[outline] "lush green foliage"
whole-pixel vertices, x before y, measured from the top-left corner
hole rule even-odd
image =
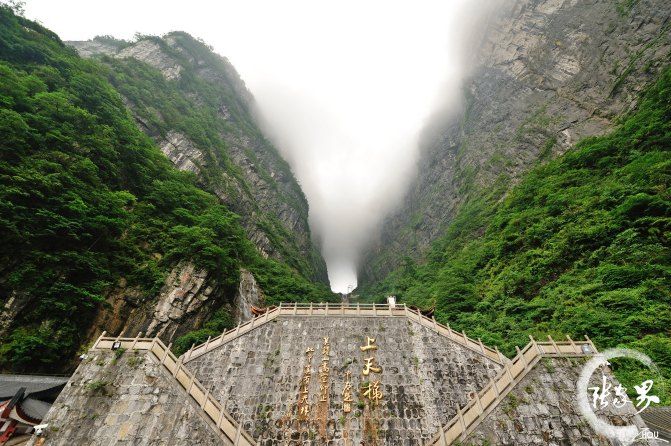
[[[99,63],[82,60],[52,33],[0,6],[0,305],[13,298],[24,304],[0,345],[0,366],[17,370],[50,371],[68,366],[65,360],[75,354],[96,313],[105,303],[105,294],[123,277],[129,286],[141,291],[145,302],[153,299],[168,272],[179,260],[190,260],[207,269],[220,284],[223,296],[231,296],[242,265],[256,273],[271,301],[283,299],[318,300],[330,295],[324,286],[315,286],[287,266],[260,257],[245,236],[237,215],[227,209],[212,195],[196,188],[194,176],[176,171],[150,139],[138,130],[113,86],[106,80],[110,71]]]
[[[513,354],[515,345],[526,345],[529,334],[539,338],[589,335],[599,347],[628,346],[650,354],[668,380],[671,375],[671,257],[669,242],[671,226],[671,155],[671,70],[667,70],[641,101],[638,111],[623,121],[617,130],[608,136],[583,140],[573,151],[532,171],[501,200],[500,189],[496,188],[467,201],[443,238],[436,242],[426,264],[416,265],[411,261],[368,294],[382,295],[392,293],[409,303],[425,306],[435,305],[438,319]],[[619,376],[629,385],[649,373],[627,366]],[[658,393],[664,393],[664,382],[656,384]]]
[[[180,77],[176,80],[167,80],[158,69],[132,58],[124,59],[103,57],[102,62],[109,66],[108,80],[133,106],[134,113],[141,117],[149,132],[164,139],[173,130],[188,137],[205,156],[205,162],[200,166],[202,181],[209,190],[223,191],[234,211],[253,220],[254,225],[264,232],[287,263],[309,279],[319,277],[314,266],[322,261],[319,253],[313,252],[310,258],[302,255],[295,243],[295,235],[290,233],[274,214],[265,211],[256,203],[251,189],[239,167],[230,160],[227,141],[236,141],[244,137],[259,144],[259,150],[245,149],[245,155],[254,165],[254,170],[274,189],[273,196],[285,201],[307,221],[308,204],[298,183],[283,183],[283,187],[291,187],[290,193],[278,190],[278,182],[265,167],[265,163],[259,159],[259,153],[265,154],[280,171],[283,178],[292,178],[293,174],[288,164],[258,130],[242,94],[236,87],[243,88],[243,84],[227,61],[217,56],[204,44],[181,32],[173,32],[166,37],[179,44],[179,50],[167,44],[164,39],[148,36],[140,37],[159,45],[161,51],[181,65]],[[209,71],[201,76],[196,71],[204,64],[193,61],[204,61]],[[109,38],[96,38],[108,44]],[[222,113],[228,115],[226,119],[221,118]]]
[[[180,355],[185,352],[193,345],[198,345],[204,343],[210,337],[215,337],[219,335],[225,330],[232,329],[235,325],[234,319],[225,309],[220,309],[213,314],[209,321],[205,323],[203,327],[178,338],[175,342],[172,348],[176,355]]]

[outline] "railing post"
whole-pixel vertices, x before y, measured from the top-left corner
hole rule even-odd
[[[504,363],[507,358],[499,351],[497,346],[494,347],[499,359],[502,362],[500,363]]]
[[[238,425],[234,442],[234,445],[236,446],[240,444],[239,442],[241,434],[242,426],[242,421],[238,422]]]
[[[453,335],[453,330],[451,328],[449,323],[446,324],[446,325],[448,332],[448,336],[451,340],[454,336]]]
[[[167,346],[161,359],[161,364],[164,364],[169,354],[172,343],[168,343],[170,344]]]
[[[481,340],[481,338],[479,338],[477,339],[480,347],[483,354],[483,355],[487,356],[486,353],[484,346],[484,345]]]
[[[572,349],[574,353],[578,353],[579,352],[575,343],[569,335],[567,333],[566,337],[569,342],[570,342]]]
[[[298,303],[296,302],[294,302],[293,315],[297,315],[298,305]]]
[[[553,346],[555,350],[557,355],[560,355],[561,352],[560,351],[558,347],[558,346],[554,340],[551,336],[552,335],[548,335],[548,338],[551,343]]]
[[[496,378],[495,376],[492,380],[492,385],[495,391],[496,398],[498,398],[500,395],[500,390],[499,390]]]
[[[585,338],[589,343],[592,349],[592,351],[595,355],[597,352],[597,350],[591,339],[586,335],[584,335]]]
[[[357,302],[357,316],[361,315],[360,314],[360,304],[361,303]]]
[[[377,310],[376,305],[377,304],[373,303],[373,315],[376,316],[377,316]]]
[[[530,341],[531,342],[533,346],[535,346],[539,355],[542,355],[543,353],[543,352],[540,346],[534,339],[532,335],[529,335]]]
[[[138,332],[137,336],[136,336],[131,345],[130,349],[133,350],[135,347],[139,339],[143,333],[142,332]]]
[[[223,404],[220,404],[220,413],[219,417],[217,421],[217,427],[220,428],[223,422],[223,420],[225,416],[225,412]]]
[[[309,309],[309,315],[313,316],[313,304],[314,303],[310,302]]]
[[[92,349],[96,349],[101,340],[102,340],[107,333],[107,331],[103,330],[103,331],[99,337],[94,344],[92,348]]]
[[[480,409],[481,413],[485,412],[483,407],[480,399],[479,394],[476,390],[475,393],[475,398]]]
[[[195,375],[193,374],[191,374],[189,385],[187,389],[187,393],[190,395],[191,395],[191,391],[194,384],[195,379]]]
[[[240,328],[241,324],[239,323],[236,328],[235,333],[237,335],[239,334],[240,330]]]
[[[448,446],[448,444],[446,440],[444,429],[444,427],[442,423],[440,423],[440,440],[441,446]]]
[[[181,369],[182,364],[182,360],[179,358],[178,358],[175,370],[173,373],[173,377],[177,377],[177,373],[178,374],[180,369]]]
[[[520,356],[524,366],[525,371],[528,367],[528,362],[525,357],[520,350],[519,346],[516,345],[515,348],[518,356]]]
[[[270,310],[271,309],[267,309],[265,315],[264,323],[265,322],[267,322],[269,318]]]
[[[404,313],[406,317],[409,317],[408,312],[408,308],[406,304],[405,303],[403,304],[404,308]]]
[[[208,337],[205,344],[204,349],[205,352],[209,351],[208,350],[209,345],[211,338],[211,336],[208,336]]]
[[[462,427],[462,433],[466,431],[466,426],[463,417],[462,411],[460,406],[457,406],[457,412],[461,427]]]
[[[189,349],[185,355],[186,360],[190,360],[194,349],[195,347],[195,343],[192,343],[192,345]]]
[[[511,385],[512,386],[514,379],[513,374],[512,376],[511,366],[510,368],[507,362],[504,366],[504,368],[508,374],[510,379]]]
[[[464,343],[467,347],[469,344],[468,339],[467,335],[466,335],[464,330],[462,330],[461,333],[463,340]]]
[[[326,317],[328,314],[328,302],[325,303],[324,317]]]
[[[436,321],[435,317],[432,316],[433,327],[434,331],[438,331],[437,325],[437,321]]]

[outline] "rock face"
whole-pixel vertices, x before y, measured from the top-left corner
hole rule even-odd
[[[175,60],[163,52],[157,42],[150,40],[142,40],[118,52],[115,56],[119,58],[133,58],[144,62],[159,70],[167,80],[171,80],[178,79],[182,70],[182,66]]]
[[[100,38],[84,42],[70,42],[82,55],[88,57],[101,54],[114,56],[105,60],[120,77],[112,80],[142,130],[155,140],[165,155],[180,169],[196,174],[203,188],[215,193],[230,209],[240,215],[248,236],[262,255],[285,262],[309,279],[327,282],[326,266],[311,235],[308,223],[308,204],[290,168],[277,151],[263,136],[254,119],[254,99],[230,62],[187,34],[176,32],[160,38],[148,37],[132,43]],[[134,65],[139,61],[159,71],[163,81],[152,80],[143,84],[147,71]],[[169,95],[168,101],[175,111],[165,111],[154,96]],[[147,88],[156,90],[139,95],[133,93]]]
[[[181,133],[174,131],[169,131],[165,138],[160,145],[161,150],[173,163],[179,170],[188,171],[197,174],[205,162],[203,154],[187,136]]]
[[[472,50],[475,68],[465,82],[465,96],[462,110],[443,115],[427,132],[417,177],[399,210],[388,217],[379,238],[371,248],[362,264],[360,283],[370,283],[380,279],[397,267],[406,254],[420,260],[432,242],[441,236],[463,203],[493,189],[505,189],[514,184],[519,176],[537,163],[566,151],[582,138],[607,132],[619,116],[635,107],[640,91],[668,61],[671,44],[669,29],[670,4],[661,0],[643,0],[636,2],[553,0],[505,1],[501,10],[483,28],[486,32]]]
[[[262,307],[264,297],[263,292],[258,285],[252,273],[242,268],[241,273],[241,277],[234,303],[234,313],[236,321],[240,323],[243,323],[253,318],[253,314],[251,310],[252,306]]]
[[[120,334],[126,336],[135,336],[140,332],[147,336],[157,336],[167,343],[195,327],[199,327],[208,317],[210,312],[223,301],[222,291],[218,287],[217,281],[212,279],[206,270],[197,268],[191,262],[182,262],[174,267],[166,279],[164,285],[156,296],[149,298],[138,293],[134,289],[126,287],[123,279],[107,297],[108,306],[100,311],[95,322],[92,326],[92,330],[100,330],[103,326],[109,333]],[[89,338],[96,337],[98,333],[90,332]]]

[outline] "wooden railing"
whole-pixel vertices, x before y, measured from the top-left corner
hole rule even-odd
[[[242,425],[236,422],[218,401],[211,396],[209,392],[195,377],[190,371],[183,367],[182,360],[177,358],[170,350],[170,346],[165,346],[159,338],[143,338],[139,336],[135,338],[106,337],[104,332],[91,348],[108,350],[122,348],[130,350],[144,350],[152,353],[163,367],[168,371],[181,386],[194,400],[205,414],[232,445],[249,446],[257,445],[250,435],[242,429]]]
[[[340,304],[318,303],[281,303],[280,305],[253,319],[230,330],[226,330],[219,336],[209,339],[204,343],[197,346],[192,346],[182,357],[184,363],[188,362],[274,319],[280,316],[314,316],[381,317],[406,317],[424,326],[501,365],[508,359],[496,349],[485,346],[480,339],[475,340],[469,337],[463,332],[458,332],[445,325],[439,323],[433,318],[428,318],[416,310],[412,310],[404,304],[397,305],[393,307],[386,304]]]
[[[463,441],[479,424],[505,397],[512,389],[534,366],[542,357],[555,357],[586,356],[596,354],[597,350],[590,339],[585,335],[586,341],[574,341],[567,336],[568,341],[555,341],[548,335],[549,342],[538,342],[530,336],[530,343],[523,349],[516,348],[518,353],[482,390],[462,408],[458,407],[456,416],[451,419],[446,426],[442,427],[439,433],[429,444],[443,446],[447,446],[458,440]]]

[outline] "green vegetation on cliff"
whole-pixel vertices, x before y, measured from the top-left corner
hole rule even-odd
[[[0,367],[32,372],[61,370],[80,347],[97,311],[105,304],[105,295],[122,278],[129,286],[141,290],[145,302],[153,299],[170,269],[181,259],[191,260],[217,278],[225,296],[232,297],[241,265],[251,270],[271,303],[278,300],[324,300],[332,296],[325,286],[311,284],[287,265],[261,257],[247,239],[236,215],[220,204],[216,197],[197,188],[194,176],[176,171],[152,141],[137,128],[114,87],[107,81],[110,69],[96,62],[82,60],[55,35],[37,24],[16,15],[8,8],[0,5],[0,306],[8,305],[0,330]]]
[[[111,84],[131,105],[133,112],[142,122],[145,132],[158,141],[165,140],[172,131],[186,136],[204,156],[203,162],[199,163],[199,180],[207,190],[216,191],[234,211],[243,217],[243,226],[255,228],[266,236],[279,258],[310,279],[326,281],[325,265],[319,253],[309,240],[308,215],[308,204],[288,164],[260,132],[250,112],[246,88],[229,62],[213,53],[205,44],[182,32],[173,32],[163,37],[141,36],[139,43],[154,43],[161,51],[155,57],[163,57],[176,63],[180,68],[179,79],[169,80],[156,68],[134,58],[101,57],[101,61],[111,69],[106,73]],[[291,209],[304,224],[305,234],[291,233],[278,217],[282,209]],[[251,183],[240,166],[232,160],[232,149],[250,161],[253,176],[264,183],[260,186]]]
[[[599,347],[627,346],[649,354],[668,381],[656,383],[656,389],[669,401],[668,380],[671,375],[671,192],[671,70],[666,70],[642,99],[636,112],[622,121],[618,128],[608,136],[586,139],[565,155],[533,170],[502,199],[502,188],[494,188],[467,202],[452,223],[444,237],[435,243],[427,261],[419,265],[407,259],[404,266],[375,287],[364,291],[365,295],[395,294],[403,301],[425,307],[436,305],[437,319],[512,354],[516,345],[526,345],[529,334],[539,338],[589,335]],[[640,383],[647,372],[627,366],[618,375],[627,384]]]

